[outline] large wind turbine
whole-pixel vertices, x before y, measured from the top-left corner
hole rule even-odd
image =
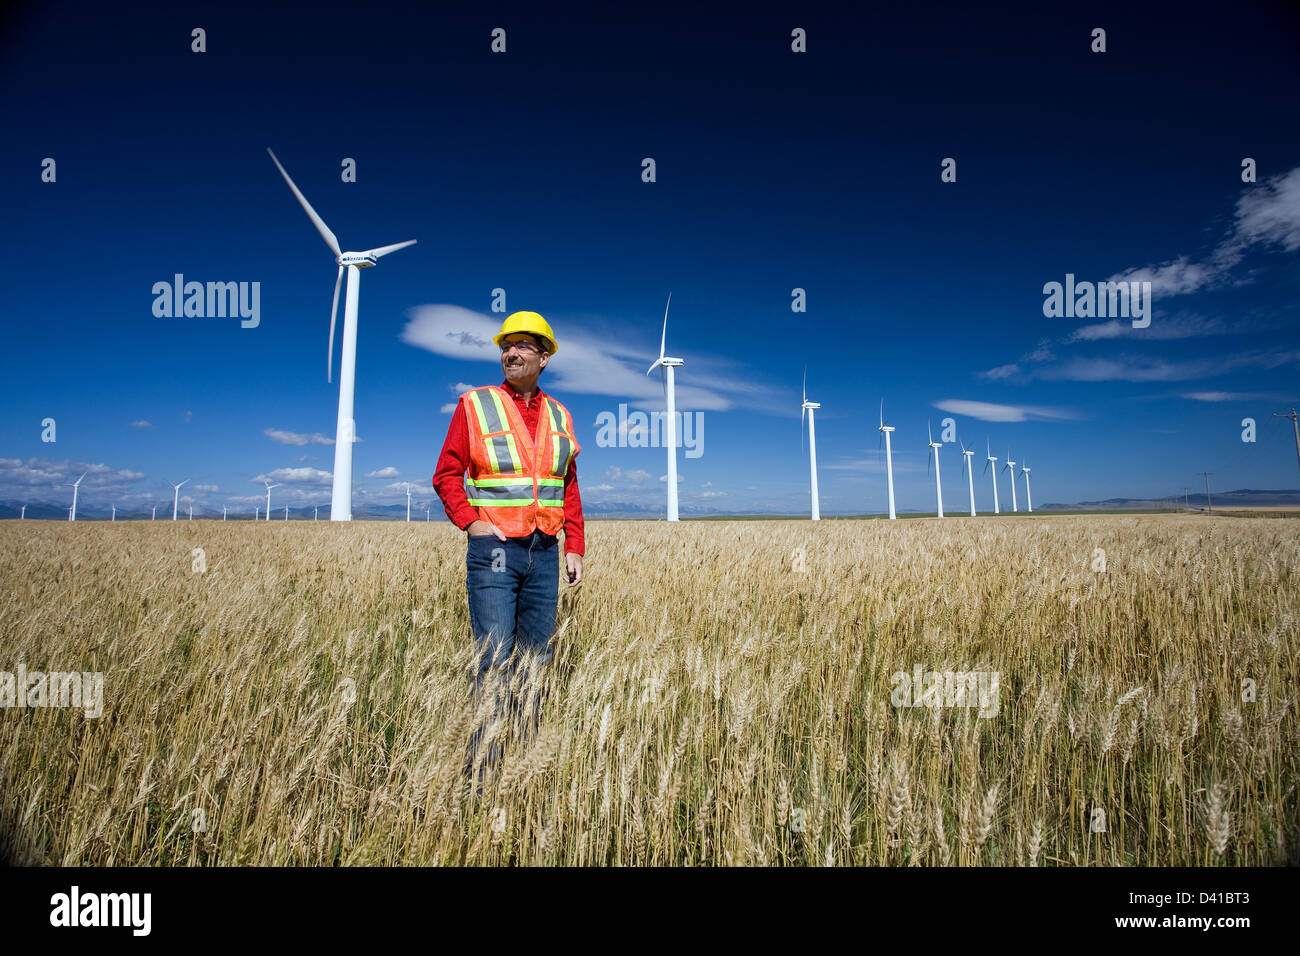
[[[801,434],[804,413],[807,417],[810,456],[811,494],[811,520],[820,520],[818,485],[817,479],[814,413],[821,403],[809,402],[806,396],[806,367],[804,373],[803,398],[801,409]]]
[[[311,206],[268,147],[268,152],[295,196],[335,256],[338,268],[331,315],[329,350],[327,357],[327,382],[332,380],[332,358],[335,323],[340,286],[346,268],[347,278],[339,397],[330,519],[334,521],[350,521],[352,517],[351,500],[353,443],[355,439],[355,422],[353,418],[360,270],[377,264],[378,258],[416,243],[415,239],[358,252],[343,252],[335,235]]]
[[[1023,463],[1021,469],[1026,485],[1027,510],[1032,514],[1032,500],[1030,492],[1030,474],[1031,468]]]
[[[188,482],[189,479],[186,479],[179,483],[180,484],[167,482],[173,484],[174,490],[173,522],[177,520],[178,500],[178,495],[179,487]]]
[[[933,462],[936,483],[937,517],[941,519],[944,517],[941,486],[941,469],[939,465],[938,452],[942,448],[942,443],[934,443],[929,421],[927,421],[927,432],[929,439],[929,454],[927,464],[927,470]]]
[[[997,457],[991,455],[991,448],[986,438],[986,460],[985,473],[989,473],[992,469],[992,482],[994,513],[996,515],[1000,513],[996,480],[997,474],[996,467]]]
[[[78,496],[79,485],[84,478],[86,473],[82,473],[84,474],[74,482],[69,485],[74,488],[74,496],[71,508],[69,512],[69,521],[76,521],[76,508]]]
[[[263,479],[266,489],[267,508],[266,515],[266,520],[270,522],[270,492],[272,488],[280,486],[280,483],[271,483],[268,479]]]
[[[664,386],[667,419],[666,423],[667,463],[667,521],[678,521],[678,494],[677,490],[675,396],[674,368],[684,365],[683,359],[665,356],[666,336],[666,321],[671,299],[670,292],[666,305],[661,336],[661,350],[658,358],[647,370],[647,375],[656,367],[661,367],[661,376]]]
[[[974,451],[966,449],[963,442],[961,442],[962,452],[965,462],[968,477],[970,516],[975,517],[977,513],[976,509],[974,493],[973,472],[973,461]]]
[[[1009,449],[1008,455],[1004,465],[1004,471],[1009,470],[1011,474],[1011,486],[1013,505],[1013,512],[1018,512],[1018,507],[1016,493],[1016,481],[1015,470],[1016,462],[1011,459]]]
[[[882,434],[886,455],[886,464],[888,495],[889,517],[892,520],[896,519],[894,488],[892,469],[892,453],[890,435],[894,430],[894,426],[886,426],[883,421],[883,397],[880,406],[880,423],[879,430]]]

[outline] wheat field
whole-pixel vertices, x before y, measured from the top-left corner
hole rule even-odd
[[[1297,861],[1297,626],[1300,619],[1300,521],[1174,516],[1008,517],[888,521],[588,522],[585,581],[561,592],[554,658],[541,686],[546,699],[536,731],[496,722],[506,751],[479,796],[467,786],[462,757],[476,720],[466,682],[472,654],[465,591],[465,536],[446,523],[3,522],[0,526],[0,670],[103,672],[102,716],[56,706],[0,709],[0,852],[15,863],[77,865],[1270,865]],[[997,674],[996,713],[965,706],[894,706],[897,677],[917,669]]]

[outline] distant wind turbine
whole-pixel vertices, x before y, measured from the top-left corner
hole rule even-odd
[[[414,244],[415,239],[358,252],[344,252],[334,234],[305,198],[268,146],[268,153],[304,210],[335,256],[338,268],[331,315],[330,338],[327,360],[327,381],[332,381],[332,359],[334,331],[340,285],[346,268],[347,278],[340,384],[330,520],[349,522],[352,518],[352,464],[355,423],[353,418],[360,275],[361,269],[375,266],[380,257]]]
[[[992,471],[993,509],[995,515],[1000,513],[996,480],[997,474],[996,467],[997,457],[991,455],[991,448],[986,438],[986,450],[987,454],[986,459],[985,473]]]
[[[27,506],[25,504],[21,507],[20,516],[20,520],[25,520],[25,511]]]
[[[929,454],[927,462],[927,471],[933,462],[936,483],[937,517],[941,519],[944,517],[941,486],[941,469],[939,465],[938,452],[942,447],[942,443],[934,443],[929,421],[927,421],[927,432],[929,440]]]
[[[74,498],[69,513],[69,521],[76,521],[76,510],[79,486],[81,482],[84,478],[86,473],[83,471],[83,475],[74,482],[69,485],[74,488]]]
[[[271,483],[268,479],[263,479],[264,483],[266,486],[267,508],[267,521],[271,520],[270,519],[269,515],[270,511],[270,492],[272,488],[280,486],[280,483]]]
[[[879,430],[882,434],[886,457],[886,463],[888,494],[889,517],[891,520],[896,519],[894,488],[892,469],[892,453],[890,435],[894,430],[894,426],[886,426],[883,421],[883,397],[880,406],[880,423]]]
[[[223,506],[223,522],[227,520],[227,506]]]
[[[430,509],[427,505],[426,508],[426,521],[427,523],[430,519]]]
[[[962,452],[966,467],[968,478],[970,516],[974,517],[977,515],[975,502],[973,476],[973,461],[974,451],[966,449],[963,442],[961,442]]]
[[[1030,474],[1031,468],[1023,463],[1021,469],[1026,485],[1027,510],[1032,514],[1032,500],[1030,492]]]
[[[661,350],[658,358],[647,370],[647,375],[657,367],[661,367],[661,380],[663,381],[667,416],[666,422],[667,464],[667,521],[678,521],[678,502],[676,452],[675,387],[674,368],[684,365],[683,359],[665,356],[666,338],[666,322],[671,299],[670,292],[666,305],[661,336]]]
[[[405,486],[407,500],[406,517],[406,522],[410,523],[411,497],[411,487],[408,481]]]
[[[315,506],[314,520],[318,520],[319,514],[319,505]]]
[[[1018,512],[1018,507],[1016,493],[1016,481],[1015,470],[1016,462],[1011,459],[1009,449],[1008,454],[1003,471],[1009,470],[1011,477],[1011,486],[1013,505],[1013,512]]]
[[[190,479],[186,479],[178,484],[169,482],[168,483],[173,484],[174,490],[173,521],[177,521],[178,497],[179,487],[183,486]]]
[[[192,521],[193,517],[193,506],[192,501],[189,505],[189,520]]]
[[[156,520],[156,511],[157,505],[155,504],[152,508],[151,520]]]
[[[804,369],[803,400],[801,408],[801,446],[802,444],[802,426],[805,413],[807,418],[810,458],[810,470],[811,520],[820,521],[819,498],[817,476],[815,434],[815,421],[814,416],[815,410],[821,407],[819,403],[808,401],[806,395],[806,367]]]
[[[289,507],[286,503],[285,508],[285,521],[289,520]]]
[[[112,512],[111,521],[115,522],[115,502],[112,506]]]

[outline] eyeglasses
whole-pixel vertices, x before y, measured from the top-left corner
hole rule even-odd
[[[511,349],[515,349],[522,354],[532,354],[541,351],[534,343],[523,341],[521,342],[507,342],[502,344],[501,349],[501,354],[505,356]]]

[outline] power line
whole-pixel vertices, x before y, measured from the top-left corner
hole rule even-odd
[[[1292,421],[1296,442],[1298,463],[1300,463],[1300,419],[1297,415],[1296,409],[1293,407],[1289,414],[1276,413],[1272,414],[1274,418],[1288,418]]]

